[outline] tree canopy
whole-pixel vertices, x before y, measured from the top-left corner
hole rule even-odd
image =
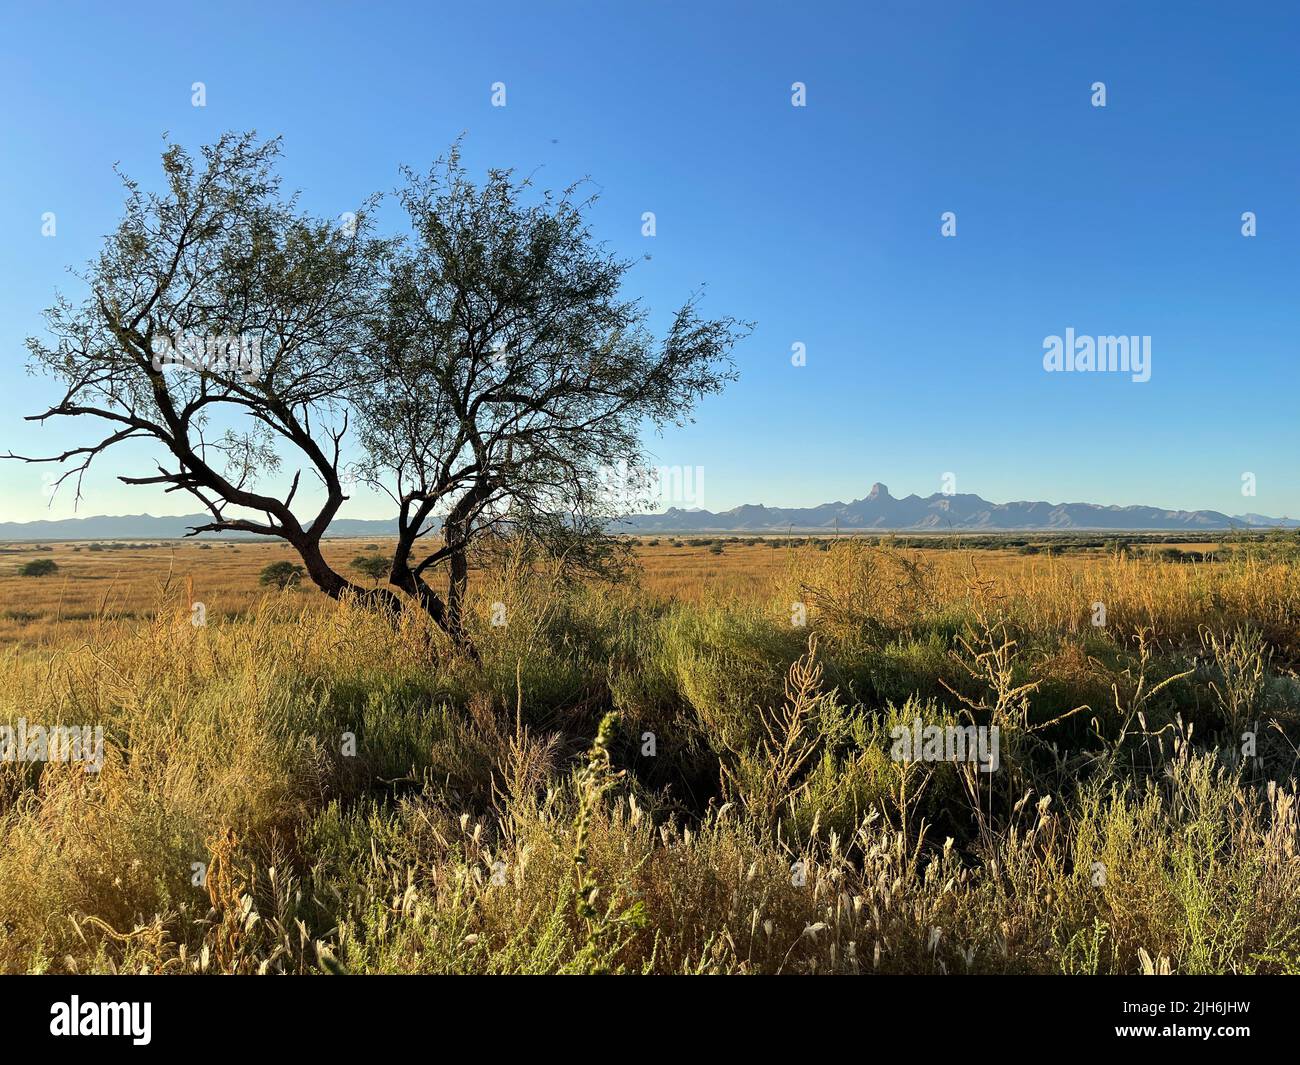
[[[632,263],[612,254],[590,234],[577,186],[552,194],[498,169],[476,183],[462,164],[458,145],[425,172],[404,169],[396,196],[408,223],[398,234],[377,233],[374,195],[339,220],[313,217],[282,191],[275,169],[281,143],[232,132],[194,156],[173,144],[162,154],[163,187],[149,193],[127,177],[125,216],[82,278],[87,292],[79,302],[60,297],[47,312],[49,338],[28,340],[32,364],[61,382],[63,398],[29,420],[71,417],[104,426],[99,439],[56,455],[9,457],[64,464],[80,499],[81,480],[98,455],[131,439],[160,444],[155,470],[119,479],[191,494],[211,517],[190,533],[239,531],[284,539],[298,552],[310,581],[333,598],[351,593],[385,607],[415,601],[463,648],[471,649],[463,617],[470,549],[486,538],[506,535],[563,558],[572,569],[604,569],[614,557],[606,530],[627,500],[608,490],[606,470],[644,468],[644,428],[687,421],[697,400],[734,379],[731,349],[749,327],[733,318],[705,318],[698,292],[689,294],[656,339],[645,306],[622,292]],[[326,562],[319,545],[354,484],[365,484],[392,499],[399,533],[385,588],[358,588]],[[303,475],[318,482],[317,501],[303,507]]]

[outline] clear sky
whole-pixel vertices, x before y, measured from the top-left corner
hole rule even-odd
[[[426,166],[463,132],[470,167],[513,166],[556,188],[588,174],[603,192],[591,224],[614,249],[638,258],[628,288],[663,315],[706,281],[705,309],[758,323],[737,354],[741,381],[700,407],[695,424],[652,442],[658,462],[705,469],[701,504],[716,511],[749,501],[796,507],[863,496],[880,480],[897,495],[955,489],[995,500],[1044,499],[1300,515],[1297,339],[1300,327],[1300,6],[1292,3],[752,3],[543,0],[483,3],[5,3],[0,53],[0,263],[0,451],[47,452],[89,440],[92,429],[21,422],[57,397],[50,382],[26,376],[24,347],[56,289],[81,293],[65,269],[84,264],[119,217],[122,195],[111,164],[153,186],[164,131],[192,148],[234,128],[284,135],[284,177],[314,212],[335,215],[396,184],[399,164]],[[1151,336],[1151,378],[1043,371],[1044,338],[1066,332]],[[115,482],[116,472],[150,473],[146,452],[102,456],[78,514],[191,513],[193,501]],[[48,504],[45,467],[0,462],[0,521],[71,516],[71,497]],[[357,498],[345,515],[389,516],[382,499]],[[955,212],[957,236],[941,237],[941,215]],[[1243,237],[1241,215],[1255,212],[1258,236]],[[205,82],[207,106],[191,106],[193,82]],[[492,83],[506,83],[506,107],[492,107]],[[806,84],[806,107],[792,107],[792,83]],[[792,344],[806,344],[807,365],[791,366]],[[44,213],[55,212],[57,236],[41,236]],[[1093,107],[1093,82],[1105,82],[1106,107]],[[641,236],[645,211],[655,212],[657,235]],[[1255,474],[1257,496],[1242,498],[1245,472]]]

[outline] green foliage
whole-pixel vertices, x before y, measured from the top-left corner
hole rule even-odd
[[[259,583],[264,586],[273,586],[281,590],[295,586],[304,574],[303,567],[285,560],[267,564],[261,571],[259,577]]]
[[[352,569],[375,581],[380,580],[387,576],[391,568],[392,560],[381,555],[376,554],[365,556],[356,556],[349,564]]]
[[[58,565],[51,559],[36,559],[26,563],[18,570],[21,576],[38,577],[51,575],[58,571]]]

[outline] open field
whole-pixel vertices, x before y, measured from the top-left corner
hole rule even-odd
[[[151,616],[160,594],[176,586],[204,603],[212,616],[232,618],[249,610],[266,592],[257,582],[261,569],[273,561],[298,561],[291,548],[282,541],[206,540],[0,543],[0,644],[63,639],[101,619],[137,620]],[[653,596],[688,601],[725,597],[749,598],[770,592],[773,581],[788,569],[791,550],[789,537],[646,536],[633,541],[640,566],[636,584]],[[943,551],[946,556],[967,559],[985,571],[1034,573],[1052,549],[1053,537],[1037,537],[1032,555],[1022,546],[1000,546],[998,541],[1024,538],[986,537],[977,549]],[[356,575],[347,564],[359,555],[391,554],[391,540],[341,539],[326,541],[324,556],[340,570]],[[1201,539],[1152,538],[1149,544],[1132,535],[1135,554],[1171,551],[1212,555],[1232,549],[1208,537]],[[1112,553],[1100,545],[1116,539],[1097,537],[1078,550],[1058,550],[1065,566],[1072,568],[1108,559]],[[35,579],[18,576],[23,564],[48,557],[59,567],[50,577]],[[300,591],[304,603],[320,602],[324,597],[308,583]],[[872,543],[924,543],[925,538],[870,538]],[[829,546],[833,539],[795,536],[796,547],[808,541]]]
[[[1300,712],[1300,563],[1284,547],[1189,564],[1142,552],[892,549],[854,540],[792,547],[725,541],[721,550],[663,539],[638,545],[640,572],[626,585],[562,584],[547,569],[499,560],[474,572],[471,616],[482,665],[457,658],[421,617],[386,619],[305,588],[274,591],[257,584],[262,566],[290,555],[268,544],[10,545],[0,560],[0,722],[103,726],[103,768],[62,761],[0,763],[0,971],[459,972],[1293,972],[1300,969],[1300,828],[1294,796]],[[897,736],[919,725],[998,727],[994,772],[969,759],[897,757]],[[375,541],[336,541],[326,555],[343,566]],[[52,576],[17,577],[19,565],[43,557],[57,562]],[[205,603],[205,625],[193,625],[192,600]]]

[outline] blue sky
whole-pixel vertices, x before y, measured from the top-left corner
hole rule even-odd
[[[860,497],[881,480],[896,494],[937,492],[950,472],[957,490],[1002,500],[1085,501],[1300,515],[1297,338],[1300,334],[1299,7],[1284,4],[800,3],[327,3],[303,4],[9,4],[0,53],[0,334],[4,371],[0,451],[50,452],[91,437],[73,424],[36,429],[20,419],[56,399],[51,383],[24,375],[24,347],[56,289],[81,291],[65,269],[84,264],[119,217],[122,197],[111,164],[153,185],[164,132],[193,147],[235,128],[284,135],[284,177],[314,212],[336,215],[396,183],[399,164],[425,166],[463,132],[470,167],[513,166],[556,188],[588,174],[602,192],[591,225],[614,249],[639,258],[628,288],[664,316],[704,281],[707,310],[756,320],[756,330],[737,352],[741,381],[700,407],[695,424],[652,441],[657,462],[705,468],[702,505],[715,510],[749,502],[793,506]],[[1150,335],[1152,378],[1044,372],[1043,339],[1070,328],[1084,335]],[[118,484],[113,474],[149,472],[146,452],[102,456],[78,513],[191,513],[190,501]],[[0,462],[0,521],[71,516],[71,497],[48,504],[41,467]],[[346,515],[388,516],[382,499],[357,498]],[[1241,236],[1242,212],[1257,214],[1258,236]],[[956,212],[957,236],[939,235],[944,211]],[[192,82],[206,83],[207,106],[191,107]],[[57,237],[41,237],[42,213],[56,213]],[[790,105],[794,81],[807,84],[807,106]],[[1106,83],[1107,107],[1091,106],[1093,82]],[[490,106],[495,81],[506,83],[507,107]],[[640,235],[644,211],[656,213],[657,235]],[[793,343],[806,344],[807,366],[791,366]],[[1257,496],[1242,498],[1244,472],[1255,474]]]

